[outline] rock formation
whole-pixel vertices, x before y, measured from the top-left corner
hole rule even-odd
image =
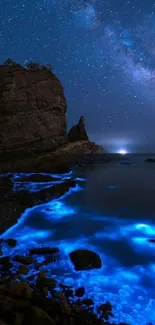
[[[1,65],[0,68],[0,154],[9,153],[15,154],[21,152],[26,155],[33,152],[41,152],[55,149],[66,142],[67,138],[66,125],[66,100],[64,94],[63,88],[60,82],[54,74],[47,70],[31,71],[18,65],[13,66],[5,65]]]
[[[77,125],[73,126],[70,130],[68,134],[68,140],[71,142],[79,141],[80,140],[89,141],[86,131],[85,127],[84,118],[85,117],[81,116]]]
[[[25,68],[8,59],[3,65],[0,65],[0,172],[15,171],[42,171],[55,171],[56,166],[61,169],[64,159],[64,155],[68,162],[68,156],[74,154],[91,154],[95,152],[102,151],[101,147],[97,146],[93,143],[89,142],[87,134],[85,129],[84,118],[81,117],[78,124],[71,129],[67,135],[66,110],[67,106],[62,84],[49,68],[35,63],[31,63]]]

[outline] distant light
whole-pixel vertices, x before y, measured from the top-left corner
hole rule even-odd
[[[127,154],[127,151],[123,149],[122,148],[119,152],[119,153],[125,155],[123,154]]]

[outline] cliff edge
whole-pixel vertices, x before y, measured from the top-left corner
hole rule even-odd
[[[70,155],[78,153],[83,154],[92,153],[92,147],[96,151],[102,151],[101,147],[95,145],[89,142],[87,134],[85,129],[84,118],[81,117],[78,124],[71,129],[67,135],[66,111],[67,105],[62,84],[52,71],[46,66],[42,66],[37,63],[29,63],[27,67],[23,67],[9,59],[2,65],[0,65],[0,172],[9,171],[24,171],[34,169],[40,170],[40,160],[44,160],[44,170],[50,166],[50,171],[54,170],[54,162],[57,158],[57,149],[59,153],[59,160],[63,160],[64,153]],[[60,151],[62,154],[60,158]]]

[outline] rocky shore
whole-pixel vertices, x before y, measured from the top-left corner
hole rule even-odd
[[[44,246],[29,250],[26,255],[13,255],[0,257],[0,324],[17,325],[37,324],[40,325],[99,325],[115,325],[111,320],[113,316],[111,302],[105,302],[96,307],[96,312],[94,312],[94,304],[93,300],[85,296],[85,287],[80,287],[75,290],[72,286],[65,285],[53,277],[48,266],[61,258],[61,253],[57,247],[48,247]],[[74,264],[76,270],[90,268],[90,261],[92,267],[101,267],[101,261],[99,256],[95,253],[90,251],[84,250],[83,252],[77,251],[71,253],[70,258]],[[13,248],[17,245],[17,241],[11,238],[6,240],[1,239],[1,256],[3,253],[3,245],[8,245]],[[44,257],[44,261],[40,263],[38,261],[38,256]],[[119,325],[129,325],[124,323],[119,323]]]
[[[14,239],[10,238],[6,239],[3,235],[6,230],[16,224],[25,210],[61,197],[70,191],[76,190],[80,181],[68,173],[57,176],[50,173],[59,173],[70,172],[72,167],[78,164],[94,160],[94,155],[104,153],[104,149],[89,140],[86,130],[83,116],[81,116],[78,123],[72,127],[68,133],[66,118],[67,103],[61,83],[49,67],[41,66],[36,63],[29,63],[25,68],[8,58],[0,67],[0,232],[1,236],[0,243],[0,325],[35,325],[114,325],[111,303],[106,301],[94,308],[94,301],[86,296],[84,287],[74,288],[61,282],[51,273],[50,264],[56,263],[61,257],[61,252],[58,247],[33,247],[21,254],[16,252],[19,243]],[[75,272],[101,268],[102,264],[101,258],[97,253],[87,250],[77,250],[70,253],[69,257]],[[6,253],[5,246],[10,247],[10,254]],[[123,322],[118,325],[128,325]]]
[[[61,252],[58,247],[33,247],[21,255],[20,249],[18,252],[18,242],[14,239],[10,238],[6,239],[3,235],[4,231],[16,223],[25,209],[60,198],[71,189],[75,189],[80,183],[80,179],[76,179],[71,173],[63,174],[56,179],[57,175],[32,173],[28,174],[16,174],[9,173],[0,176],[0,231],[1,233],[0,246],[0,324],[28,325],[26,324],[51,325],[103,325],[115,324],[112,320],[112,305],[105,301],[101,305],[94,308],[94,304],[93,300],[86,296],[84,287],[76,288],[64,284],[59,281],[59,277],[56,278],[52,273],[49,265],[61,260]],[[102,267],[102,262],[100,257],[97,253],[87,250],[78,250],[69,253],[69,258],[76,272],[94,269],[98,269]],[[31,184],[38,186],[38,184],[44,184],[43,189],[31,192],[29,188]],[[5,247],[9,247],[9,256],[6,252]],[[118,325],[126,325],[124,322]],[[27,188],[23,188],[25,183]]]
[[[0,67],[0,172],[64,172],[69,168],[76,164],[79,160],[78,156],[90,155],[99,152],[104,152],[103,148],[90,141],[87,134],[85,126],[84,118],[82,115],[78,122],[67,132],[67,121],[66,117],[67,107],[67,101],[65,96],[63,87],[60,81],[49,67],[41,66],[35,63],[30,63],[23,67],[10,59],[7,59]]]

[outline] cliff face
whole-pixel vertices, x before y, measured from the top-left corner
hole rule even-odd
[[[32,72],[18,65],[14,67],[2,65],[0,67],[0,154],[4,156],[5,154],[10,153],[13,155],[20,153],[26,155],[37,152],[42,152],[55,149],[67,142],[66,121],[66,100],[64,94],[63,88],[60,82],[53,73],[46,71],[36,71]]]
[[[78,160],[74,156],[79,155],[92,154],[103,150],[102,148],[93,143],[89,142],[84,123],[84,118],[81,117],[78,124],[71,129],[67,136],[66,113],[66,101],[62,85],[55,75],[50,71],[46,69],[39,69],[29,70],[17,64],[13,65],[0,65],[0,172],[18,171],[22,172],[31,171],[55,171],[58,169],[64,170],[64,165],[73,164]]]

